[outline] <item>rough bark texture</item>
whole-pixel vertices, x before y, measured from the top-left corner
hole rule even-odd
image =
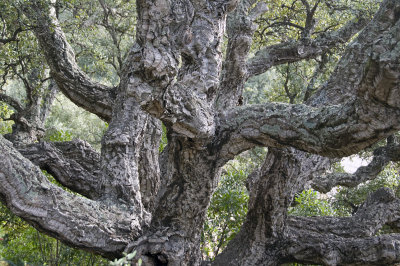
[[[0,199],[14,212],[41,230],[69,244],[113,258],[134,250],[146,265],[201,265],[200,238],[206,211],[213,192],[217,185],[222,166],[239,153],[257,146],[270,147],[264,164],[248,178],[250,201],[246,220],[238,234],[211,265],[275,265],[287,262],[299,262],[344,265],[386,264],[400,262],[399,234],[374,236],[385,223],[395,227],[399,225],[399,201],[388,189],[382,189],[371,195],[355,216],[344,218],[288,217],[287,212],[295,194],[311,181],[328,190],[332,185],[357,183],[367,179],[359,173],[328,184],[320,177],[329,166],[330,160],[320,156],[336,157],[353,154],[400,130],[400,2],[393,0],[385,0],[372,22],[362,19],[349,23],[342,29],[311,39],[313,8],[302,1],[308,12],[302,40],[266,47],[248,59],[257,16],[266,10],[266,6],[255,1],[218,0],[214,1],[186,0],[137,0],[137,26],[136,39],[121,69],[121,80],[118,88],[110,88],[92,81],[77,65],[74,54],[57,20],[51,1],[32,0],[19,3],[25,15],[31,19],[33,30],[42,48],[53,78],[62,92],[75,103],[109,122],[109,127],[102,140],[101,155],[81,141],[53,144],[38,142],[33,138],[11,138],[13,145],[0,135]],[[252,106],[240,106],[243,87],[247,79],[276,65],[317,57],[339,43],[345,42],[366,25],[364,29],[347,48],[331,77],[306,104],[270,103]],[[33,163],[49,172],[64,186],[80,194],[73,194],[51,184]],[[161,133],[161,121],[167,126],[168,144],[160,156],[158,149]],[[374,159],[380,165],[396,158],[398,146],[387,146],[388,156]],[[26,109],[19,103],[0,94],[0,100],[7,102],[19,112]],[[222,48],[225,32],[229,38],[224,62]],[[32,106],[39,107],[37,100]]]
[[[293,260],[305,263],[318,263],[328,265],[391,265],[399,261],[399,234],[392,234],[388,235],[374,236],[377,231],[384,224],[398,223],[399,215],[399,200],[394,195],[393,191],[383,188],[372,194],[353,217],[339,218],[303,218],[297,217],[289,219],[288,226],[291,236],[287,244],[289,260]]]
[[[36,165],[45,170],[64,186],[78,193],[91,199],[99,198],[101,194],[100,189],[100,170],[99,166],[100,160],[100,155],[89,146],[91,145],[79,140],[75,140],[70,142],[63,142],[51,143],[41,142],[28,145],[20,148],[19,151],[23,156],[27,158]]]
[[[0,146],[2,151],[0,158],[2,165],[0,169],[0,186],[1,190],[0,197],[13,212],[28,221],[37,228],[74,246],[98,252],[109,257],[113,257],[123,251],[130,238],[137,236],[141,228],[139,217],[134,213],[128,213],[123,211],[116,206],[108,206],[65,191],[49,182],[40,170],[14,149],[11,143],[0,136]]]
[[[48,6],[52,4],[43,1],[30,1],[22,6],[26,14],[32,21],[35,28],[34,31],[45,55],[50,69],[52,77],[56,80],[58,86],[63,93],[77,105],[97,115],[105,120],[109,120],[111,115],[111,105],[114,99],[113,94],[113,89],[94,82],[80,69],[75,60],[75,55],[62,30],[56,17],[55,8]]]
[[[14,121],[12,133],[6,135],[6,138],[12,141],[15,145],[28,144],[37,141],[44,136],[45,130],[44,126],[46,117],[48,116],[52,104],[58,91],[58,88],[54,82],[50,82],[49,86],[40,85],[37,76],[37,68],[30,72],[30,78],[26,81],[27,101],[24,107],[18,100],[6,95],[0,96],[1,99],[15,109],[15,111],[9,119]]]

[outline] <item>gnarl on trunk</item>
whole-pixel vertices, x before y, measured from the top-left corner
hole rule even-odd
[[[354,216],[343,218],[321,217],[290,217],[287,212],[295,194],[311,183],[317,190],[328,191],[335,185],[353,186],[376,175],[388,161],[397,160],[398,145],[388,145],[383,156],[374,158],[374,164],[352,175],[323,175],[330,165],[330,158],[352,155],[400,130],[400,3],[395,0],[384,0],[372,21],[364,18],[348,22],[344,27],[312,38],[314,12],[321,0],[312,8],[307,0],[301,1],[307,11],[307,21],[300,39],[265,47],[249,57],[257,18],[268,9],[266,4],[251,0],[137,0],[136,38],[122,66],[119,87],[108,87],[95,82],[79,68],[74,52],[58,21],[53,1],[30,0],[17,3],[29,19],[54,80],[61,92],[77,105],[107,121],[109,126],[102,140],[101,155],[83,141],[56,143],[37,142],[30,134],[18,134],[23,128],[16,125],[10,141],[0,136],[0,198],[10,210],[40,230],[70,245],[97,253],[109,258],[116,258],[134,250],[146,265],[275,265],[288,262],[315,263],[330,265],[386,265],[400,262],[400,234],[375,235],[384,224],[397,229],[400,225],[400,202],[389,189],[381,189],[370,195]],[[200,243],[207,207],[218,182],[222,167],[237,155],[256,146],[268,147],[268,153],[262,166],[248,177],[249,211],[240,231],[223,252],[212,262],[202,262]],[[239,106],[245,82],[250,78],[278,65],[319,57],[331,49],[353,37],[356,33],[360,33],[348,46],[328,81],[303,104],[272,103]],[[47,170],[64,186],[78,194],[73,194],[50,183],[39,169]],[[0,100],[7,102],[22,116],[27,116],[26,111],[19,103],[0,94]],[[167,127],[168,144],[160,155],[161,122]],[[224,52],[224,35],[228,40]],[[44,116],[37,127],[43,127]]]

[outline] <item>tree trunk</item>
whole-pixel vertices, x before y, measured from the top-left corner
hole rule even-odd
[[[32,22],[34,32],[42,48],[53,78],[62,92],[75,103],[110,123],[103,137],[100,155],[83,142],[75,141],[59,144],[35,143],[33,137],[11,138],[13,145],[0,136],[0,199],[14,212],[39,229],[71,245],[98,253],[109,258],[121,257],[124,252],[137,251],[135,260],[142,259],[146,265],[201,265],[200,238],[207,208],[224,164],[237,155],[256,146],[269,147],[263,166],[248,177],[249,211],[240,231],[223,252],[210,265],[275,265],[288,262],[322,263],[331,265],[392,263],[399,262],[399,234],[374,236],[383,225],[400,226],[399,201],[389,189],[381,189],[371,195],[354,217],[337,218],[327,217],[291,217],[286,214],[295,194],[311,183],[316,187],[330,187],[319,178],[332,162],[323,156],[335,157],[353,154],[400,130],[399,58],[400,4],[394,0],[385,0],[375,17],[349,46],[331,77],[306,104],[267,103],[262,105],[240,106],[243,87],[248,78],[266,71],[270,67],[317,57],[341,42],[346,42],[368,22],[364,19],[350,22],[342,28],[311,39],[314,12],[307,1],[301,1],[307,11],[307,20],[301,40],[269,46],[260,50],[252,59],[248,59],[257,17],[267,10],[264,4],[252,0],[180,1],[159,0],[155,1],[138,0],[136,41],[132,46],[121,69],[120,84],[113,89],[93,81],[79,68],[73,51],[56,17],[53,2],[34,0],[18,4]],[[80,194],[70,193],[50,183],[33,163],[50,172],[62,184]],[[168,144],[162,153],[158,151],[161,133],[161,121],[167,128]],[[225,31],[229,37],[225,60],[222,49]],[[13,134],[22,132],[16,123]],[[344,184],[337,178],[332,184]]]

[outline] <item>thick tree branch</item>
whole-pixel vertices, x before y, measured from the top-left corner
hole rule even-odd
[[[115,207],[106,206],[94,201],[83,198],[65,191],[49,182],[39,169],[15,150],[10,143],[0,136],[0,199],[10,208],[12,212],[24,219],[40,230],[71,245],[98,253],[111,258],[120,256],[130,237],[135,237],[141,229],[140,221],[138,217],[132,213],[123,212]]]
[[[303,234],[295,234],[290,242],[291,248],[288,253],[292,256],[282,261],[287,262],[309,263],[328,265],[393,265],[400,262],[400,234],[386,235],[364,238],[348,238],[336,237],[332,234],[324,235]]]
[[[61,91],[72,101],[79,106],[107,121],[110,119],[113,100],[113,89],[92,81],[79,67],[75,59],[74,51],[68,42],[62,30],[56,17],[54,7],[48,6],[41,1],[34,1],[25,2],[22,7],[25,13],[31,20],[33,24],[35,34],[38,39],[51,70],[51,74]]]
[[[242,107],[238,107],[223,114],[220,119],[221,124],[219,137],[223,137],[228,131],[226,143],[223,143],[221,153],[231,157],[256,145],[275,147],[284,146],[291,146],[301,150],[329,157],[341,157],[353,154],[379,140],[392,134],[400,129],[399,109],[386,108],[382,105],[371,103],[368,110],[364,110],[364,106],[357,102],[351,102],[344,105],[337,105],[314,108],[304,105],[295,105],[276,103]],[[368,118],[372,112],[379,120],[371,124]]]
[[[229,14],[227,18],[227,27],[228,43],[226,55],[222,70],[221,82],[216,101],[216,105],[218,109],[223,109],[232,107],[237,105],[241,105],[240,101],[245,81],[246,83],[247,77],[246,60],[252,43],[252,37],[256,27],[253,22],[258,16],[267,10],[267,7],[265,3],[258,3],[254,9],[249,12],[250,7],[254,4],[254,1],[240,1],[235,11]]]
[[[398,81],[400,76],[399,53],[391,52],[400,49],[400,22],[396,12],[400,12],[400,4],[392,1],[386,1],[374,19],[352,44],[347,49],[331,78],[327,83],[311,100],[316,106],[320,103],[329,103],[330,105],[317,108],[301,105],[290,105],[279,103],[269,103],[261,105],[234,108],[223,113],[220,117],[219,136],[227,140],[221,151],[227,154],[236,154],[254,145],[274,146],[287,145],[303,150],[326,156],[341,157],[353,154],[375,142],[396,132],[400,127],[399,115],[400,109],[400,86]],[[374,121],[370,121],[373,115]]]
[[[113,112],[112,120],[102,139],[101,168],[101,179],[102,200],[111,204],[124,205],[128,208],[134,208],[138,213],[143,211],[143,207],[140,190],[140,183],[138,169],[139,165],[138,160],[140,149],[143,149],[140,142],[148,132],[146,132],[146,125],[149,115],[143,112],[135,101],[131,98],[126,99],[124,93],[120,93],[116,100],[116,106],[119,106]]]
[[[146,124],[142,134],[141,135],[142,138],[140,142],[141,146],[139,153],[138,166],[138,171],[140,183],[140,188],[142,199],[143,205],[148,211],[152,211],[155,204],[155,200],[160,184],[160,177],[159,154],[159,148],[161,137],[162,132],[161,127],[161,122],[155,118],[147,115],[147,121],[145,121]]]
[[[18,147],[19,152],[43,170],[45,170],[51,174],[59,182],[64,186],[74,191],[91,199],[95,199],[99,198],[101,194],[100,187],[100,180],[99,176],[100,172],[100,155],[90,147],[89,143],[79,140],[75,140],[70,142],[65,142],[49,143],[43,142],[31,144],[24,147]]]
[[[128,92],[146,111],[162,120],[166,125],[177,133],[193,139],[202,139],[207,138],[214,134],[215,128],[212,106],[212,101],[218,88],[222,57],[221,45],[223,41],[225,15],[234,8],[236,1],[232,0],[208,1],[199,2],[195,1],[171,2],[164,0],[156,4],[146,1],[138,1],[138,23],[137,42],[131,51],[128,59],[132,63],[129,70],[128,77],[124,77],[128,83]]]
[[[286,231],[287,209],[290,205],[297,191],[302,190],[307,180],[311,179],[313,175],[325,170],[329,165],[329,160],[292,149],[276,149],[270,148],[263,164],[261,168],[250,175],[247,180],[247,187],[250,195],[249,204],[249,210],[247,214],[246,220],[242,226],[240,231],[228,245],[226,249],[215,259],[213,265],[277,265],[284,246],[281,242],[286,237]]]
[[[173,134],[168,134],[168,144],[163,153],[160,189],[155,200],[155,206],[149,230],[141,237],[130,244],[126,251],[131,252],[136,249],[138,258],[142,257],[146,265],[154,265],[150,262],[167,263],[173,265],[199,265],[200,255],[199,250],[202,227],[207,207],[213,191],[216,185],[216,180],[219,176],[220,168],[215,166],[216,162],[216,155],[211,148],[204,153],[191,139]],[[152,244],[158,239],[157,245]]]
[[[250,58],[247,63],[248,75],[250,77],[263,73],[272,67],[278,65],[295,62],[303,60],[315,58],[325,53],[331,49],[347,42],[368,23],[368,20],[364,18],[359,18],[356,20],[349,22],[339,30],[323,34],[314,39],[302,39],[296,42],[288,42],[275,45],[269,46],[257,52],[254,57]]]
[[[298,231],[306,230],[309,233],[313,232],[317,234],[334,234],[339,237],[353,238],[374,236],[381,229],[383,225],[389,224],[395,229],[397,229],[397,225],[400,221],[400,199],[396,198],[393,191],[387,188],[382,188],[370,194],[367,200],[361,205],[353,216],[349,217],[301,217],[289,216],[287,223],[291,230]]]
[[[329,217],[290,217],[288,220],[288,252],[289,262],[318,263],[332,265],[361,265],[392,264],[400,261],[399,251],[400,235],[396,234],[385,235],[374,237],[377,232],[383,225],[387,224],[391,225],[399,223],[400,215],[400,200],[395,197],[393,191],[386,188],[382,188],[369,196],[367,200],[361,207],[354,216],[350,217],[337,218]]]
[[[366,181],[370,180],[375,179],[378,175],[390,161],[400,161],[400,145],[389,145],[387,146],[378,148],[374,151],[374,155],[372,161],[366,166],[362,166],[358,168],[356,172],[352,174],[346,173],[334,173],[328,174],[324,176],[318,177],[314,179],[311,185],[315,190],[325,193],[329,192],[332,188],[339,185],[349,187],[354,187]]]

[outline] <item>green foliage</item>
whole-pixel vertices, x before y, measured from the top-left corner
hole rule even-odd
[[[28,81],[31,77],[32,72],[34,71],[36,77],[40,80],[46,78],[48,74],[47,65],[42,63],[44,60],[41,54],[35,37],[33,33],[30,29],[30,22],[22,13],[18,5],[18,1],[8,0],[1,0],[0,7],[1,12],[0,16],[1,20],[0,27],[0,39],[14,39],[19,41],[11,41],[4,44],[0,43],[0,75],[2,78],[0,82],[0,90],[10,80],[23,80]],[[36,88],[40,83],[35,84],[31,83],[29,85],[33,90],[33,94]]]
[[[397,196],[400,197],[400,178],[398,173],[399,169],[396,164],[391,164],[382,171],[376,179],[361,184],[354,188],[350,188],[340,187],[338,190],[332,203],[335,208],[340,216],[348,216],[355,212],[360,205],[365,201],[369,193],[373,192],[382,187],[387,187],[396,191]]]
[[[298,195],[295,199],[295,203],[296,203],[295,207],[289,208],[289,214],[299,216],[336,216],[336,211],[330,204],[328,200],[321,199],[319,193],[311,189],[304,191]]]
[[[166,146],[168,142],[167,137],[167,130],[164,124],[162,124],[162,134],[160,142],[159,151],[161,153],[163,151]]]
[[[400,196],[400,178],[398,174],[399,167],[395,164],[392,164],[384,169],[375,180],[366,182],[354,188],[338,187],[335,192],[328,196],[319,194],[319,193],[311,189],[304,191],[296,197],[294,206],[289,209],[289,215],[306,216],[339,216],[341,217],[350,216],[356,212],[358,207],[366,200],[369,194],[383,187],[387,187],[393,189],[398,197]],[[342,171],[343,171],[341,166],[334,167]]]
[[[132,251],[134,252],[128,254],[124,254],[124,257],[123,257],[119,259],[115,259],[112,263],[111,261],[109,265],[114,266],[128,266],[132,264],[132,261],[133,259],[136,255],[136,251]],[[140,266],[142,265],[142,261],[143,260],[139,259],[136,265],[136,266]]]
[[[11,133],[12,131],[12,126],[13,122],[11,121],[4,121],[4,119],[9,118],[12,113],[13,113],[7,105],[1,102],[0,103],[0,134],[5,135],[3,134]]]
[[[47,132],[46,130],[45,140],[52,141],[68,141],[77,138],[85,140],[91,144],[95,148],[99,150],[101,143],[101,139],[105,131],[108,127],[108,124],[103,121],[96,116],[78,107],[65,97],[60,94],[52,107],[51,112],[46,122]]]
[[[238,233],[247,213],[248,193],[245,184],[248,175],[256,168],[260,165],[266,153],[266,149],[262,148],[256,148],[240,155],[228,163],[225,167],[218,186],[213,196],[209,206],[202,236],[202,249],[203,255],[207,260],[214,259],[226,246],[231,239]]]
[[[135,33],[136,14],[135,1],[130,1],[120,0],[114,1],[108,0],[100,1],[82,0],[84,1],[65,0],[59,1],[60,9],[59,19],[68,39],[76,52],[78,63],[83,70],[96,80],[109,85],[117,85],[119,81],[119,73],[123,63],[123,59],[134,39]]]
[[[338,60],[342,50],[340,49],[332,49],[331,53],[323,56],[316,59],[281,65],[262,74],[251,78],[246,83],[243,94],[246,103],[251,104],[256,104],[270,102],[303,103],[305,96],[307,90],[311,90],[311,94],[324,83],[328,78]],[[322,63],[323,67],[319,67]]]
[[[71,248],[63,244],[58,240],[44,235],[40,233],[35,229],[10,212],[4,205],[0,204],[0,235],[4,240],[0,242],[0,259],[6,260],[14,265],[26,265],[27,262],[30,265],[108,265],[108,261],[99,256],[79,250]]]
[[[47,140],[53,142],[72,141],[72,135],[68,130],[64,130],[60,129],[62,130],[56,130],[51,131],[51,130],[47,132]]]
[[[207,219],[204,225],[204,230],[202,238],[203,244],[202,246],[204,255],[209,259],[213,258],[225,248],[227,244],[236,234],[238,232],[247,212],[247,208],[248,194],[244,185],[244,182],[247,176],[246,172],[242,169],[238,170],[233,167],[234,166],[228,167],[228,169],[221,179],[219,186],[214,194],[207,212]]]
[[[256,48],[267,45],[275,44],[284,41],[288,42],[302,38],[302,31],[306,24],[307,10],[302,1],[288,0],[260,0],[268,5],[269,9],[257,20],[258,28],[255,35],[253,46]],[[332,30],[336,30],[344,25],[347,21],[358,18],[362,13],[366,16],[372,16],[377,9],[379,1],[373,0],[337,0],[333,1],[329,0],[308,0],[310,7],[314,7],[317,2],[319,3],[314,16],[314,34],[309,37],[313,38],[322,33]]]

